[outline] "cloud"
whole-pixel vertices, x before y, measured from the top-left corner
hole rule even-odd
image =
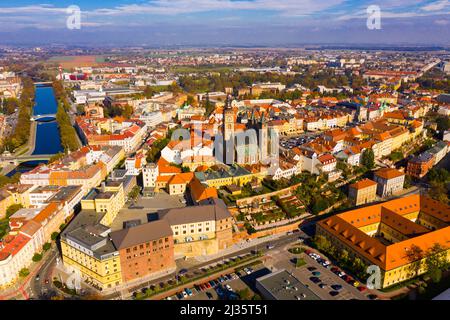
[[[55,7],[51,5],[42,4],[40,5],[33,5],[18,7],[0,7],[0,14],[59,14],[66,13],[66,8],[61,8]]]
[[[450,1],[448,0],[442,0],[434,2],[428,4],[428,5],[422,7],[421,9],[425,11],[437,11],[441,10],[450,5]]]
[[[173,15],[191,13],[215,11],[248,10],[274,11],[286,14],[302,15],[306,15],[322,11],[344,3],[344,0],[323,0],[319,1],[313,0],[285,0],[281,1],[277,0],[238,0],[234,1],[230,0],[156,0],[142,4],[123,5],[112,8],[103,8],[94,10],[89,14],[94,15],[118,15],[141,14]]]

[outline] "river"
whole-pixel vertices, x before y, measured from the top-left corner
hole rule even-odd
[[[63,151],[57,123],[55,118],[47,118],[49,117],[36,120],[37,124],[35,144],[33,155],[46,154],[54,154]],[[57,102],[55,97],[53,88],[50,86],[40,85],[36,85],[35,104],[33,111],[33,115],[57,114]]]

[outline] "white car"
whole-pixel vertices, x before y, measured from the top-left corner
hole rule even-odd
[[[188,296],[188,294],[184,291],[182,291],[183,298],[187,298]]]
[[[226,284],[225,287],[228,291],[233,291],[232,287],[228,284]]]

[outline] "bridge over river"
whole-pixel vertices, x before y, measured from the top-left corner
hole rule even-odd
[[[27,155],[15,157],[0,157],[0,165],[6,165],[11,164],[18,165],[21,163],[32,161],[47,161],[54,155],[52,154],[38,154],[36,155]]]
[[[44,114],[42,115],[34,115],[29,119],[32,121],[37,121],[47,118],[54,118],[52,119],[53,121],[56,117],[56,114]]]

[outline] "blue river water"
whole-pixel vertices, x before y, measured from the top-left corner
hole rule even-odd
[[[48,117],[37,121],[35,148],[32,155],[47,154],[54,154],[63,151],[57,123],[54,119]],[[57,108],[57,102],[55,97],[53,88],[51,86],[37,85],[36,84],[35,105],[33,109],[33,114],[35,115],[56,114]]]
[[[35,104],[33,111],[33,115],[56,114],[57,108],[57,102],[54,93],[53,87],[44,85],[36,85]]]

